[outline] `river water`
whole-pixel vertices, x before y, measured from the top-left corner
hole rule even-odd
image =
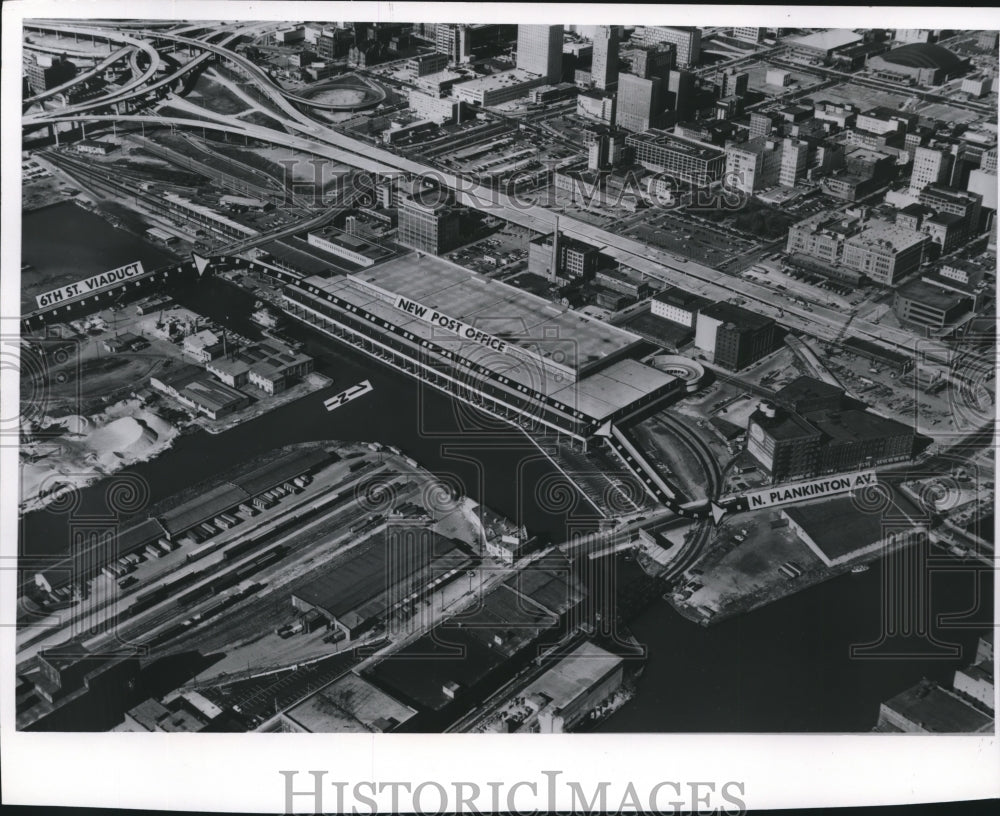
[[[936,628],[937,640],[961,647],[958,657],[927,653],[925,640],[910,645],[921,657],[889,658],[886,649],[864,658],[851,658],[851,645],[877,641],[881,626],[882,566],[877,562],[868,573],[844,576],[708,629],[689,622],[659,599],[630,621],[631,632],[649,651],[636,697],[603,723],[599,730],[635,732],[792,731],[866,731],[875,724],[879,703],[926,676],[948,683],[955,668],[972,661],[976,637],[990,627],[993,602],[991,573],[971,568],[934,573],[928,607],[932,617],[980,608],[965,621],[965,628]],[[233,465],[281,445],[313,440],[370,440],[396,446],[473,497],[551,540],[563,540],[568,529],[587,523],[586,503],[538,489],[558,476],[554,468],[521,433],[455,403],[442,394],[302,327],[289,332],[304,340],[318,370],[334,379],[330,387],[216,436],[200,431],[179,438],[173,448],[157,459],[129,469],[148,483],[151,504]],[[224,282],[206,278],[177,295],[181,302],[252,337],[256,329],[246,318],[252,298]],[[44,276],[48,264],[63,265],[74,259],[55,250],[65,225],[65,211],[54,208],[36,212],[24,230],[25,254]],[[22,520],[22,553],[28,556],[60,554],[67,548],[68,517],[42,510]],[[123,250],[116,242],[129,234],[88,220],[91,274],[117,266]],[[330,413],[323,408],[324,399],[365,379],[373,383],[373,392]],[[607,561],[620,594],[642,582],[634,562]],[[83,491],[77,517],[106,513],[104,485],[99,483]]]

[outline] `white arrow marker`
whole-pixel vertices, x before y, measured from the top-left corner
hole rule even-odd
[[[202,276],[210,263],[210,259],[192,252],[192,258],[196,266],[199,276]]]
[[[726,509],[715,502],[711,502],[711,512],[714,524],[717,526],[726,513]]]
[[[353,400],[373,391],[373,387],[370,381],[366,380],[324,401],[324,405],[328,411],[332,411],[340,407]]]

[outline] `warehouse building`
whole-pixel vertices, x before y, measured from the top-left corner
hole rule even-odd
[[[316,231],[307,233],[307,240],[309,244],[338,257],[347,260],[360,267],[368,267],[393,256],[391,250],[331,226]]]
[[[416,713],[415,709],[400,702],[355,673],[351,672],[316,691],[280,715],[279,730],[288,733],[353,733],[360,732],[383,733],[405,730],[405,725]]]
[[[771,477],[772,482],[854,470],[905,461],[913,458],[918,437],[912,427],[861,409],[847,399],[843,390],[808,377],[799,377],[777,393],[775,403],[763,402],[748,419],[747,450]]]
[[[564,556],[553,554],[537,561],[485,595],[475,612],[441,622],[430,632],[364,671],[364,677],[397,699],[417,709],[419,720],[414,721],[413,730],[441,730],[498,688],[536,656],[541,645],[555,642],[578,629],[585,591],[578,579],[574,577]]]
[[[701,309],[711,305],[712,301],[700,296],[687,292],[676,287],[670,287],[655,295],[650,302],[650,310],[652,314],[691,329],[695,328],[697,317]]]
[[[712,304],[701,309],[697,315],[695,343],[698,348],[713,355],[713,363],[732,371],[739,371],[759,360],[776,349],[778,341],[777,326],[775,320],[725,302]]]
[[[921,280],[914,280],[898,288],[894,293],[893,311],[902,322],[937,329],[941,329],[953,323],[969,312],[972,306],[972,299],[955,291],[951,291]]]
[[[524,697],[526,706],[534,713],[519,729],[548,733],[563,733],[571,730],[598,706],[614,694],[622,685],[624,673],[624,659],[590,642],[585,640],[568,655],[521,691],[519,695]]]
[[[844,242],[842,263],[847,267],[865,275],[875,283],[890,286],[917,269],[922,261],[925,246],[930,242],[926,234],[905,229],[895,225],[874,225],[849,238]]]
[[[861,512],[851,496],[818,500],[784,508],[780,514],[789,522],[789,526],[823,562],[828,567],[841,565],[877,551],[883,546],[883,541],[887,536],[884,514]]]
[[[427,591],[457,577],[472,563],[472,558],[460,548],[459,542],[419,529],[409,530],[405,529],[375,535],[370,541],[357,546],[344,557],[338,559],[320,575],[294,590],[291,597],[292,607],[305,614],[315,609],[326,619],[331,627],[336,627],[352,638],[365,631],[403,605],[423,596]]]

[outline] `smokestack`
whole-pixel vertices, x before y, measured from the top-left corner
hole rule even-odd
[[[556,214],[555,229],[553,235],[553,251],[550,269],[550,282],[555,282],[558,274],[559,252],[559,215]]]

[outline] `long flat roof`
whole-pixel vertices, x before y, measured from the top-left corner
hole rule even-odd
[[[655,390],[674,382],[676,377],[632,359],[624,359],[561,389],[552,394],[554,398],[599,420],[609,416],[619,409],[636,401]]]
[[[359,546],[324,570],[316,577],[294,590],[293,595],[338,619],[376,599],[372,611],[379,613],[385,606],[383,598],[395,584],[405,583],[407,587],[420,585],[424,580],[462,565],[469,560],[453,540],[432,533],[427,536],[418,536],[412,544],[382,534]],[[412,589],[395,594],[401,598],[409,593]]]
[[[812,34],[788,38],[786,43],[824,50],[830,50],[863,41],[863,36],[847,29],[826,29]]]
[[[172,535],[212,518],[250,497],[245,491],[228,482],[211,488],[190,501],[163,513],[160,517],[161,522],[166,530]]]
[[[283,714],[308,732],[319,733],[336,733],[390,730],[384,726],[402,724],[414,716],[416,710],[404,704],[354,673],[348,673],[313,694]]]
[[[623,663],[623,658],[613,654],[588,641],[585,641],[571,653],[530,684],[523,692],[523,696],[527,697],[537,693],[545,694],[557,708],[567,705],[575,700],[616,669]]]
[[[493,281],[438,260],[410,255],[371,270],[338,278],[307,278],[300,287],[317,297],[333,296],[413,335],[415,344],[428,341],[517,384],[558,401],[599,421],[657,390],[670,386],[677,378],[627,357],[608,362],[607,357],[622,355],[642,340],[639,336],[508,285]],[[399,296],[462,322],[508,343],[513,349],[499,353],[394,305]]]
[[[543,357],[550,349],[572,355],[560,363],[580,371],[641,341],[640,336],[599,321],[510,285],[493,280],[432,257],[410,254],[366,271],[336,279],[308,279],[308,283],[339,294],[346,299],[355,298],[358,285],[372,284],[380,289],[408,298],[498,337],[517,347]],[[396,324],[419,334],[418,324],[431,325],[390,305],[387,312]],[[435,341],[449,336],[442,328],[433,332]],[[366,303],[372,303],[376,299],[369,296]]]
[[[993,719],[953,693],[942,688],[936,683],[925,679],[916,685],[900,693],[886,702],[886,707],[904,717],[911,722],[918,723],[925,731],[937,733],[970,733],[983,731],[992,725]]]

